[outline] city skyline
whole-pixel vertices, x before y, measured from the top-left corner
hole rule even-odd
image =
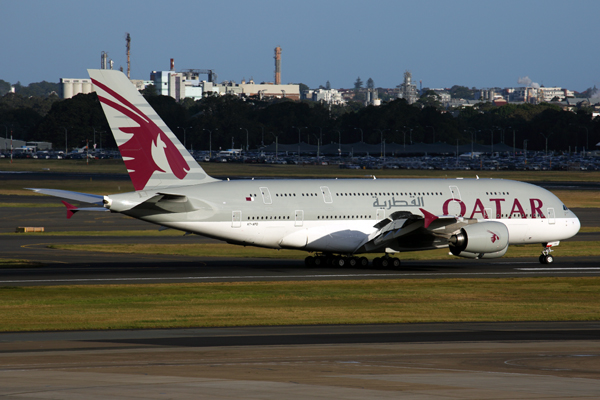
[[[175,58],[175,69],[197,68],[215,70],[221,80],[253,79],[257,82],[274,80],[274,47],[282,47],[282,83],[303,83],[314,89],[330,81],[333,88],[352,88],[358,76],[365,82],[371,77],[377,87],[392,88],[400,84],[405,70],[412,71],[415,84],[422,80],[423,87],[449,87],[456,85],[481,88],[523,86],[518,81],[525,77],[540,85],[561,87],[580,92],[600,83],[593,41],[596,16],[600,10],[600,3],[592,1],[569,3],[557,1],[452,2],[430,1],[364,1],[283,3],[269,0],[251,2],[236,0],[205,4],[187,1],[171,1],[168,6],[158,1],[105,1],[101,3],[82,3],[71,0],[13,2],[1,0],[3,13],[11,18],[0,26],[0,31],[5,41],[5,56],[0,59],[0,78],[11,83],[58,82],[60,78],[87,78],[87,68],[99,68],[101,51],[107,51],[117,70],[121,65],[126,71],[125,32],[131,33],[131,78],[148,80],[151,70],[169,70],[169,58]]]

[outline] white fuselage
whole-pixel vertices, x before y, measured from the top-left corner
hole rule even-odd
[[[540,187],[522,182],[486,179],[364,179],[360,180],[254,180],[220,181],[193,186],[170,188],[159,191],[138,192],[108,196],[110,209],[164,226],[221,239],[233,243],[273,248],[289,248],[331,253],[353,254],[378,233],[377,223],[395,212],[400,211],[422,216],[424,210],[438,216],[453,216],[459,219],[475,219],[479,221],[498,221],[508,226],[510,244],[541,243],[560,241],[574,236],[580,229],[580,221],[555,195]],[[407,243],[398,241],[392,249],[404,251],[447,247],[447,234]],[[158,193],[179,197],[164,203],[165,212],[148,211],[147,207],[137,206]]]

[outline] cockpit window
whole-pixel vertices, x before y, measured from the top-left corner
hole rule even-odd
[[[568,211],[568,210],[567,206],[563,204],[563,209],[564,211]]]

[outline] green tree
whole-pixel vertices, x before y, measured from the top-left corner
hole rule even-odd
[[[354,88],[355,92],[358,92],[362,87],[363,89],[363,81],[358,77],[355,82],[354,84]]]
[[[368,89],[372,89],[376,86],[374,86],[374,82],[372,78],[369,78],[367,81],[367,87]]]
[[[29,97],[30,96],[47,97],[53,94],[56,94],[60,92],[60,85],[57,83],[53,83],[42,81],[43,82],[32,83],[26,87],[19,84],[18,89],[16,86],[16,92],[21,95]]]
[[[422,105],[424,107],[432,107],[438,109],[442,107],[441,105],[439,96],[435,91],[431,90],[427,90],[420,98],[417,102],[418,103]]]
[[[449,91],[452,98],[466,99],[469,100],[474,99],[474,90],[468,88],[464,86],[454,85]]]
[[[156,87],[154,84],[149,84],[151,85],[148,85],[142,90],[140,92],[143,96],[147,98],[157,96],[158,94]]]
[[[0,96],[3,96],[9,92],[10,92],[11,88],[11,87],[10,83],[3,80],[0,80]]]

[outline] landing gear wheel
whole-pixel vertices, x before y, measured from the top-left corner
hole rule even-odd
[[[309,256],[305,258],[305,266],[307,267],[311,267],[315,266],[315,257]]]
[[[352,257],[348,259],[349,266],[352,267],[356,267],[358,263],[358,261],[356,257]]]
[[[346,263],[346,262],[345,258],[341,257],[336,257],[334,260],[334,266],[337,267],[344,267]]]
[[[361,257],[360,259],[359,257],[358,264],[359,266],[364,268],[368,267],[369,263],[369,260],[365,257]]]
[[[391,259],[393,268],[397,269],[400,268],[401,264],[401,263],[400,259],[396,258],[392,258],[394,259]]]
[[[373,267],[378,269],[382,267],[381,262],[381,258],[377,257],[373,259]]]
[[[381,258],[380,264],[382,268],[388,268],[390,265],[390,260],[387,258]]]
[[[314,258],[314,260],[313,265],[317,267],[323,266],[325,263],[325,257],[319,256],[318,256]]]
[[[552,264],[554,261],[554,257],[550,254],[553,250],[552,249],[552,244],[550,243],[545,243],[543,244],[544,248],[542,251],[542,253],[539,258],[540,263],[545,264]],[[558,243],[558,242],[554,244],[555,245],[559,244]]]

